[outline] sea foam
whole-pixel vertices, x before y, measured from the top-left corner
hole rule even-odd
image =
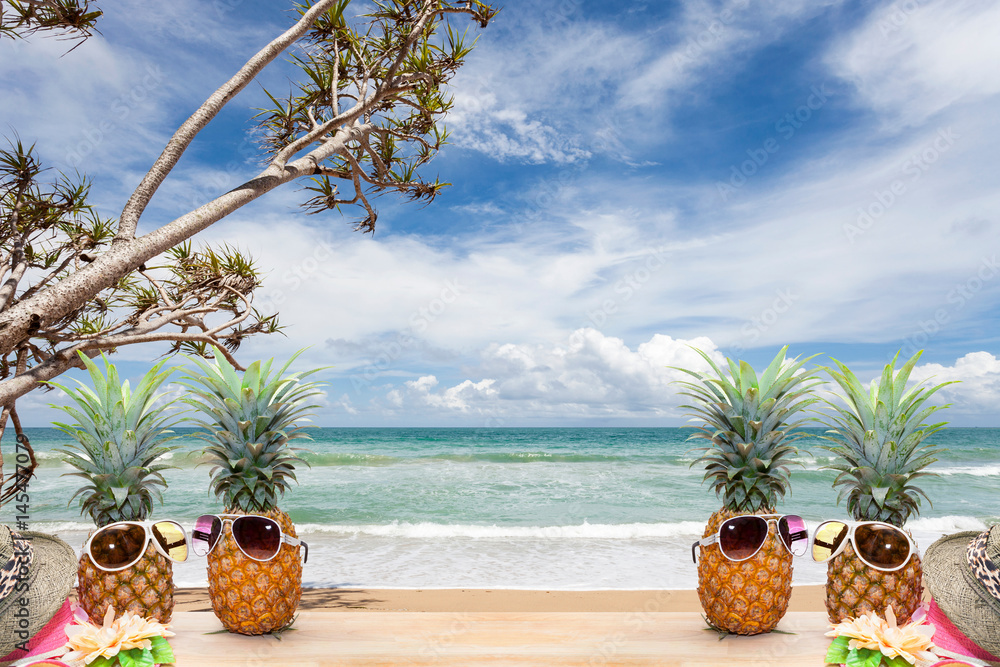
[[[488,539],[493,538],[536,539],[610,539],[623,540],[657,538],[688,537],[700,535],[704,528],[704,522],[686,521],[673,523],[588,524],[553,526],[506,526],[488,525],[393,522],[386,524],[347,525],[318,524],[314,523],[297,525],[298,534],[318,534],[353,536],[413,538],[420,539],[461,538]]]

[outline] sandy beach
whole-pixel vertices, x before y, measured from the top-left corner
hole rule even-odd
[[[471,613],[514,612],[560,613],[565,612],[635,612],[702,612],[695,590],[644,590],[561,591],[482,589],[427,589],[419,590],[397,589],[331,588],[327,589],[304,589],[299,611],[320,612],[444,612]],[[797,586],[793,590],[788,612],[824,612],[824,588],[820,586]],[[175,612],[212,612],[207,588],[182,588],[175,592]]]

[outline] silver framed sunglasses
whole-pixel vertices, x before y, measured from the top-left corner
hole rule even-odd
[[[722,522],[717,532],[692,544],[692,559],[697,564],[697,548],[717,544],[725,558],[738,562],[750,559],[759,552],[765,543],[772,523],[774,524],[781,543],[788,552],[794,556],[801,556],[805,554],[809,546],[808,531],[804,520],[798,515],[764,514],[766,515],[743,515],[729,518]]]
[[[188,542],[186,532],[180,524],[171,520],[157,521],[124,521],[112,523],[100,528],[91,535],[84,546],[84,551],[96,567],[102,571],[113,572],[123,570],[136,564],[142,558],[151,542],[159,553],[171,560],[178,563],[186,561],[188,554]]]
[[[916,546],[909,534],[900,528],[889,523],[874,521],[855,522],[847,521],[829,520],[820,524],[814,533],[811,543],[813,560],[820,563],[829,561],[844,551],[849,542],[859,559],[868,566],[881,571],[892,572],[904,568],[916,550]]]
[[[300,546],[304,549],[304,562],[308,561],[308,543],[285,534],[274,519],[258,515],[224,514],[217,515],[207,514],[198,518],[192,531],[192,549],[197,556],[205,556],[215,548],[223,534],[226,523],[230,524],[232,535],[239,549],[249,558],[259,561],[268,561],[277,556],[283,543],[296,548]]]

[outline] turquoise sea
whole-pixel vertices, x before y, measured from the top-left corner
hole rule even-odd
[[[299,441],[311,466],[298,470],[298,481],[282,502],[311,548],[303,579],[307,585],[412,588],[632,589],[696,587],[697,580],[689,545],[699,537],[707,518],[720,504],[695,467],[689,428],[314,428],[311,441]],[[940,474],[921,483],[932,502],[909,526],[923,549],[943,533],[984,528],[1000,520],[1000,429],[953,428],[936,435],[933,442],[945,450],[931,469]],[[81,483],[53,450],[65,445],[67,438],[53,428],[26,430],[42,464],[29,492],[32,529],[56,533],[79,549],[91,524],[68,500]],[[200,442],[182,429],[181,449],[171,455],[166,501],[155,517],[179,519],[188,528],[199,514],[222,509],[208,490],[210,465],[198,466]],[[812,526],[824,519],[847,517],[831,486],[834,473],[819,468],[830,460],[812,437],[799,443],[806,449],[792,473],[792,492],[779,511],[801,514]],[[203,558],[174,567],[179,585],[205,585]],[[796,559],[796,583],[821,583],[826,569],[805,559]]]

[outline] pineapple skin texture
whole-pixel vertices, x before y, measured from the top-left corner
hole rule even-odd
[[[86,553],[81,556],[78,567],[78,596],[80,604],[93,623],[101,623],[109,606],[114,606],[116,618],[126,610],[144,617],[154,618],[163,623],[168,623],[171,619],[174,602],[174,587],[172,577],[172,562],[160,554],[150,542],[142,559],[133,566],[117,572],[106,572],[96,568]]]
[[[792,589],[792,556],[780,543],[773,523],[769,528],[769,536],[763,547],[753,558],[740,562],[731,561],[724,556],[717,545],[699,548],[698,573],[698,596],[706,616],[713,626],[738,635],[754,635],[772,631],[787,611]],[[715,534],[724,520],[744,513],[723,509],[710,516],[703,538]]]
[[[228,631],[245,635],[261,635],[283,628],[291,623],[301,598],[302,563],[301,550],[283,543],[277,556],[268,562],[256,561],[245,556],[232,537],[231,524],[227,523],[218,544],[208,555],[208,571],[209,593],[214,612]],[[290,517],[276,507],[270,511],[254,513],[276,520],[285,535],[297,537]],[[238,510],[228,510],[232,514],[246,514]]]
[[[869,567],[857,558],[852,545],[848,543],[841,554],[829,561],[825,602],[830,622],[835,623],[873,611],[884,617],[885,608],[891,606],[897,619],[902,623],[908,620],[920,604],[923,595],[922,568],[919,556],[915,551],[906,566],[895,572],[885,572]]]

